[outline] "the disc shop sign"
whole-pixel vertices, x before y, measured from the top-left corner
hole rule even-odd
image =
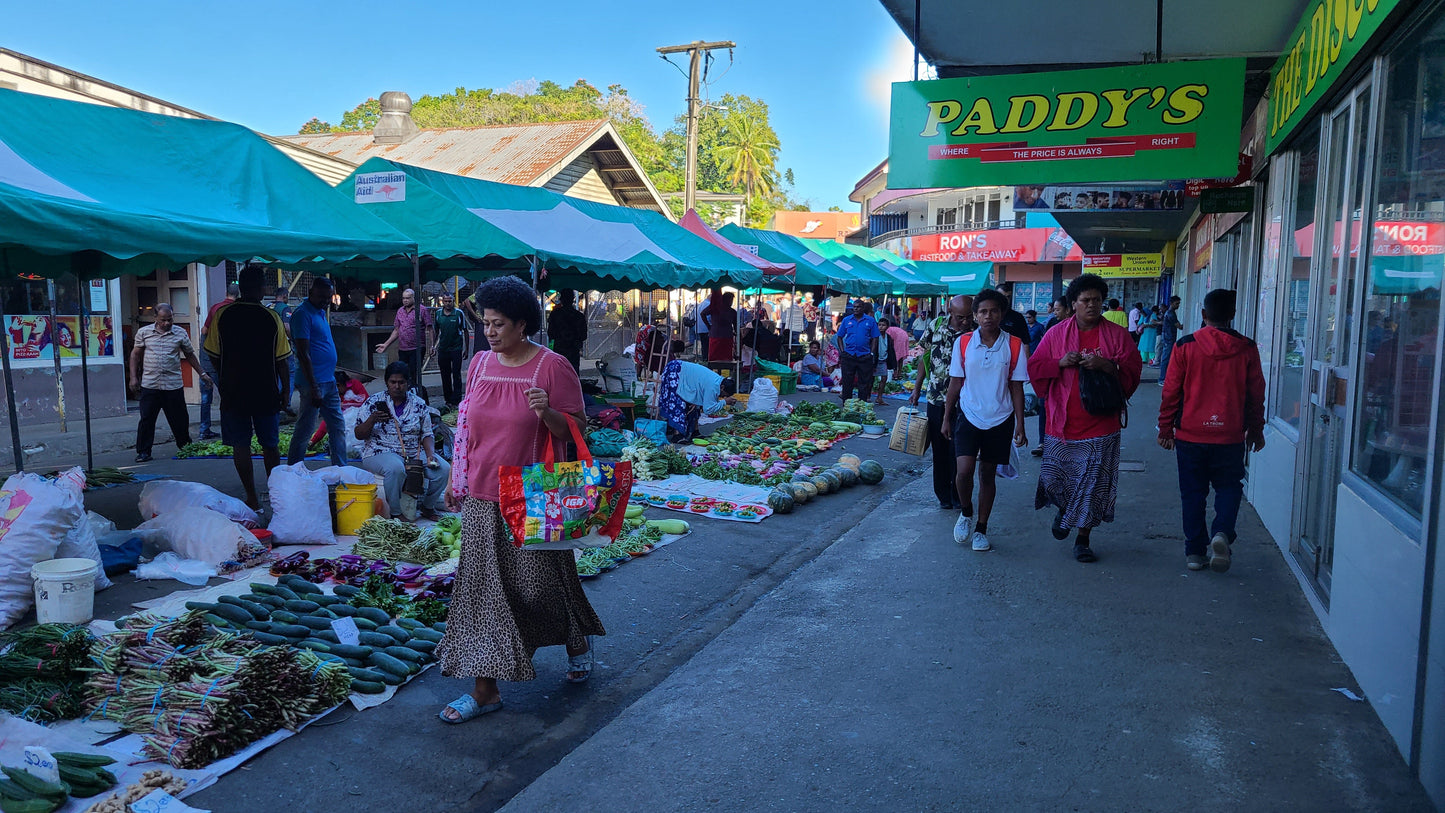
[[[955,187],[1073,182],[1130,181],[1164,178],[1225,176],[1235,173],[1243,98],[1244,59],[1221,59],[1082,70],[899,83],[893,85],[888,183],[891,188]]]

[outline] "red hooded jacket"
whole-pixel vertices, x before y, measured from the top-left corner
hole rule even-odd
[[[1265,384],[1256,343],[1233,330],[1206,326],[1176,341],[1169,360],[1157,427],[1160,438],[1212,444],[1238,444],[1253,436],[1259,436],[1263,429]]]

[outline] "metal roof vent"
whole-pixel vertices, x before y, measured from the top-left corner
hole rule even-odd
[[[373,131],[375,144],[390,145],[401,144],[420,131],[410,115],[414,103],[407,93],[395,91],[389,91],[382,94],[380,100],[381,115]]]

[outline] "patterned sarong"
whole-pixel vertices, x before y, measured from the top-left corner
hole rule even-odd
[[[1069,528],[1091,528],[1114,520],[1122,434],[1116,432],[1110,435],[1085,440],[1067,441],[1047,435],[1043,444],[1044,450],[1036,498],[1036,509],[1052,506],[1063,511],[1063,526]]]

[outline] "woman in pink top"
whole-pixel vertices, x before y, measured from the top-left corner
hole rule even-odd
[[[475,678],[474,688],[440,711],[442,720],[456,724],[501,708],[497,680],[519,681],[535,679],[532,655],[541,646],[566,645],[569,656],[568,682],[580,683],[589,678],[593,663],[590,636],[606,634],[601,623],[583,592],[572,551],[523,551],[513,546],[512,535],[499,511],[499,466],[526,466],[540,461],[547,432],[561,445],[572,438],[569,420],[586,427],[580,381],[568,360],[529,339],[542,325],[542,310],[532,289],[516,277],[499,277],[482,284],[475,297],[483,317],[480,327],[492,350],[477,354],[471,362],[465,397],[459,408],[448,508],[462,512],[462,546],[445,636],[435,651],[444,675]]]

